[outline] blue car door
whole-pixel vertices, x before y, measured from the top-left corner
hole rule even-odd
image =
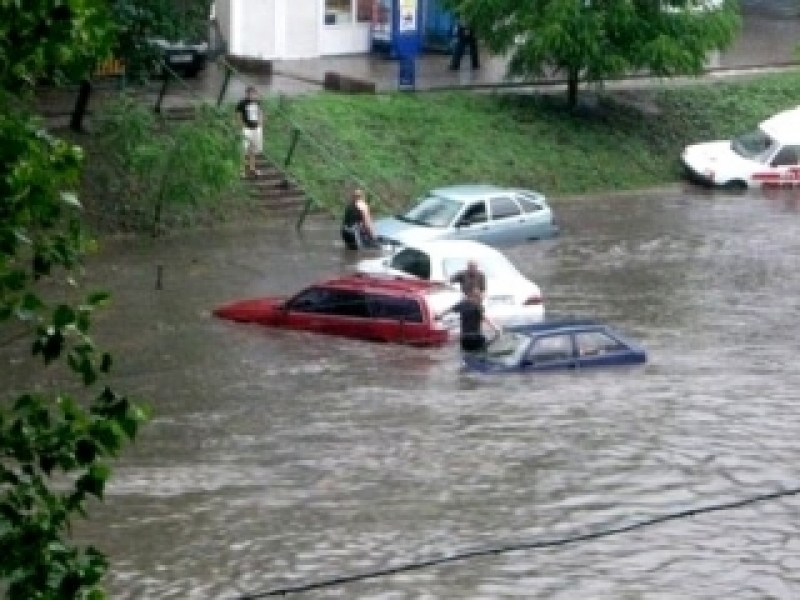
[[[572,335],[565,333],[557,333],[550,335],[543,335],[535,338],[521,364],[522,368],[533,370],[547,370],[576,368],[578,364]]]

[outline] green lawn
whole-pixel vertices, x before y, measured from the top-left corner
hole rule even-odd
[[[293,98],[281,105],[272,100],[268,108],[271,118],[266,133],[270,156],[282,163],[287,154],[293,125],[303,130],[289,169],[318,203],[338,209],[346,189],[360,180],[383,211],[403,205],[428,188],[451,183],[484,182],[526,187],[542,191],[552,199],[575,194],[644,188],[681,180],[679,156],[684,144],[743,133],[771,114],[800,103],[800,71],[714,82],[702,82],[644,91],[607,91],[576,112],[566,109],[562,94],[531,94],[454,92],[355,96],[324,93]]]

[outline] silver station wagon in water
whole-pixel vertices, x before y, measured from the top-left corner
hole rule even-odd
[[[457,239],[478,241],[488,245],[503,245],[550,238],[558,234],[559,230],[545,196],[538,192],[520,189],[513,189],[484,184],[448,186],[432,190],[422,197],[410,208],[401,214],[375,221],[375,232],[379,243],[393,245],[407,245],[439,239]]]

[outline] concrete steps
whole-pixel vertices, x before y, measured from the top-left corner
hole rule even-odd
[[[262,156],[257,159],[256,165],[259,175],[255,177],[248,175],[243,180],[250,196],[261,201],[260,204],[265,210],[269,214],[274,212],[283,216],[290,213],[295,213],[299,215],[306,205],[306,193],[289,179],[283,170]],[[195,107],[189,105],[162,107],[162,116],[169,121],[185,121],[194,118],[197,113]]]

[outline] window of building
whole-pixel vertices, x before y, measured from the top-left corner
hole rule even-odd
[[[326,25],[337,25],[352,24],[353,22],[368,23],[372,21],[373,13],[373,0],[325,0],[325,14],[324,16]]]

